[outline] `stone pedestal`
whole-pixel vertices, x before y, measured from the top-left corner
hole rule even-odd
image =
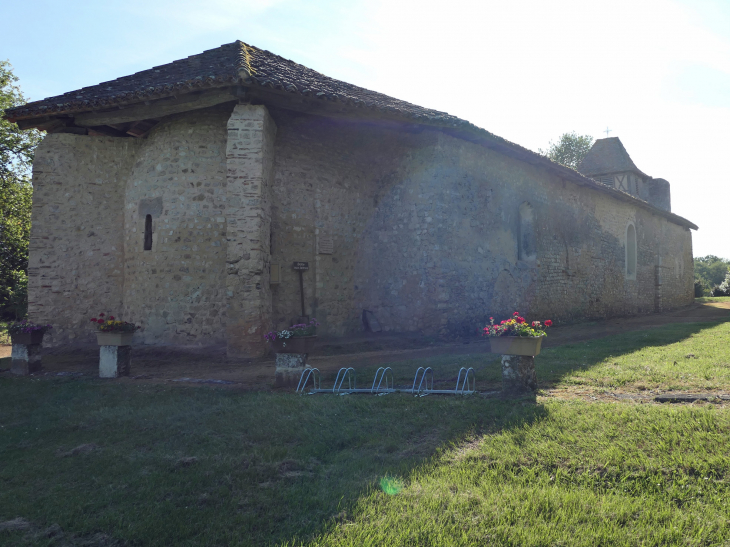
[[[514,395],[534,393],[537,388],[537,381],[534,360],[534,356],[506,355],[502,355],[503,390],[504,394],[516,394]]]
[[[131,358],[131,346],[116,346],[102,345],[100,348],[99,377],[104,378],[114,378],[122,376],[128,376],[130,372]]]
[[[275,387],[296,387],[306,366],[307,358],[308,354],[304,353],[276,353],[276,368]]]
[[[11,360],[11,373],[19,375],[28,375],[32,373],[40,371],[42,367],[41,358],[42,344],[21,344],[15,343],[12,345]]]

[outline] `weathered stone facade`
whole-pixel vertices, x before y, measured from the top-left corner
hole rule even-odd
[[[540,169],[432,129],[414,134],[302,116],[291,117],[276,114],[279,132],[276,146],[272,262],[283,264],[282,283],[273,289],[275,326],[284,327],[298,316],[298,286],[290,262],[305,259],[315,266],[307,273],[306,300],[327,333],[340,334],[360,330],[362,310],[372,310],[387,331],[423,331],[431,334],[472,333],[489,315],[506,315],[517,309],[527,314],[563,320],[654,312],[657,291],[656,268],[663,266],[662,308],[686,305],[692,300],[692,252],[690,231],[652,213],[549,175]],[[534,217],[535,258],[518,258],[519,209],[528,202]],[[636,226],[639,246],[637,279],[628,279],[625,270],[625,231],[630,222]],[[333,254],[317,254],[319,237],[333,238]]]
[[[226,319],[225,270],[227,226],[226,217],[227,186],[225,153],[227,142],[225,125],[230,115],[230,108],[217,108],[172,117],[157,126],[137,149],[133,164],[126,176],[124,202],[124,265],[123,318],[144,324],[144,329],[136,337],[145,343],[199,344],[202,338],[208,343],[224,343]],[[142,250],[146,214],[152,215],[152,250]]]
[[[339,336],[362,331],[364,311],[386,331],[473,336],[489,316],[504,317],[517,310],[530,317],[563,321],[647,313],[693,302],[692,223],[670,212],[669,182],[640,173],[618,139],[601,139],[587,163],[598,182],[458,119],[330,79],[293,63],[237,42],[170,65],[66,96],[24,106],[13,114],[25,126],[51,130],[36,152],[29,278],[31,320],[54,324],[50,343],[95,343],[89,318],[104,310],[143,326],[134,343],[190,345],[226,344],[230,355],[251,357],[265,354],[264,332],[289,326],[302,316],[298,275],[291,263],[307,262],[310,268],[303,274],[305,314],[320,320],[319,335]],[[140,91],[129,91],[137,76]]]
[[[649,210],[561,179],[543,170],[434,129],[413,131],[288,112],[241,104],[170,116],[142,140],[49,134],[39,149],[36,160],[31,273],[31,316],[55,324],[54,343],[92,338],[87,319],[104,309],[145,326],[137,341],[152,344],[227,344],[232,355],[263,354],[262,334],[270,328],[285,328],[299,317],[299,284],[291,262],[308,261],[311,269],[304,274],[306,313],[319,318],[321,335],[342,335],[362,330],[362,310],[373,311],[385,331],[417,331],[440,335],[473,333],[489,316],[504,316],[516,309],[531,316],[567,320],[645,313],[686,304],[692,300],[692,252],[690,231]],[[626,237],[629,224],[636,230],[636,273],[632,276],[626,272]],[[152,216],[152,249],[142,249],[146,215]],[[281,283],[270,286],[270,264],[281,264]],[[520,243],[535,247],[520,256]]]
[[[142,141],[104,137],[92,137],[67,134],[48,134],[36,151],[33,173],[34,186],[29,266],[29,317],[38,322],[44,317],[55,327],[48,339],[67,342],[79,339],[92,342],[94,334],[89,328],[89,319],[104,310],[122,310],[124,282],[124,234],[123,227],[126,181]]]

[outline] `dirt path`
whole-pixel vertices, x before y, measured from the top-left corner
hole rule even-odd
[[[187,384],[229,385],[244,389],[269,390],[273,381],[275,367],[273,358],[261,360],[233,360],[226,357],[224,348],[193,348],[182,350],[178,348],[143,346],[135,346],[131,376],[117,381],[181,382]],[[310,364],[325,373],[334,371],[343,366],[369,366],[441,355],[464,355],[490,352],[487,339],[477,338],[469,342],[443,343],[410,336],[368,335],[322,342],[320,354],[310,357]],[[664,313],[553,327],[543,347],[551,347],[675,323],[710,322],[724,321],[730,318],[730,303],[696,304]],[[81,375],[96,376],[98,372],[98,348],[48,349],[43,358],[44,370],[41,374],[52,375]],[[0,346],[0,357],[10,356],[10,346]]]

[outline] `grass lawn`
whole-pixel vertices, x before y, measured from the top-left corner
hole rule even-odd
[[[9,322],[4,321],[0,321],[0,345],[5,345],[10,344],[10,337],[7,331],[8,326]]]
[[[609,392],[642,393],[649,391],[691,391],[695,392],[730,389],[730,351],[727,344],[730,339],[730,321],[723,323],[680,323],[543,350],[536,360],[538,380],[542,389],[556,389],[562,391],[581,391],[601,394]],[[412,386],[414,372],[418,366],[430,366],[434,369],[437,387],[454,389],[459,367],[472,367],[476,370],[477,388],[482,391],[497,390],[501,387],[500,355],[471,354],[473,355],[439,356],[415,360],[401,361],[392,365],[396,384]],[[358,386],[369,387],[378,365],[358,368]],[[335,379],[332,372],[331,377],[322,379],[323,387],[330,387]]]
[[[0,384],[0,523],[18,517],[28,520],[29,530],[0,531],[0,544],[60,545],[225,545],[728,545],[730,528],[730,406],[708,404],[684,406],[597,402],[549,397],[511,401],[480,397],[310,396],[68,378],[13,378],[1,375]],[[640,394],[653,389],[726,390],[730,385],[730,359],[726,347],[730,323],[674,325],[546,350],[536,361],[542,392],[619,390]],[[434,365],[438,377],[447,381],[460,366],[476,366],[480,389],[499,386],[498,360],[473,355],[454,358],[436,357],[396,365],[396,383],[411,381],[415,365]],[[363,383],[375,371],[362,370]]]
[[[695,300],[696,303],[725,303],[730,302],[730,297],[696,297]]]

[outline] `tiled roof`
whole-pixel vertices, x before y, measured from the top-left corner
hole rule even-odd
[[[416,120],[424,119],[457,125],[469,123],[445,113],[425,108],[334,79],[267,51],[237,41],[190,57],[114,80],[6,110],[5,117],[14,120],[41,116],[67,114],[132,103],[191,91],[236,84],[250,85],[313,97],[323,100],[376,109]]]
[[[270,90],[275,93],[301,95],[328,103],[344,105],[377,111],[390,118],[401,121],[434,126],[457,137],[476,142],[521,161],[540,166],[563,178],[649,210],[683,226],[698,229],[695,225],[682,217],[656,208],[628,194],[606,186],[574,170],[553,162],[548,158],[493,134],[467,121],[440,111],[425,108],[334,79],[267,51],[237,41],[208,51],[131,75],[57,96],[33,102],[5,111],[4,117],[12,121],[78,113],[110,108],[212,88],[237,85]]]
[[[578,167],[578,171],[583,174],[590,176],[630,171],[636,172],[645,177],[648,176],[641,172],[631,159],[628,153],[618,137],[597,139],[592,147],[588,152]]]

